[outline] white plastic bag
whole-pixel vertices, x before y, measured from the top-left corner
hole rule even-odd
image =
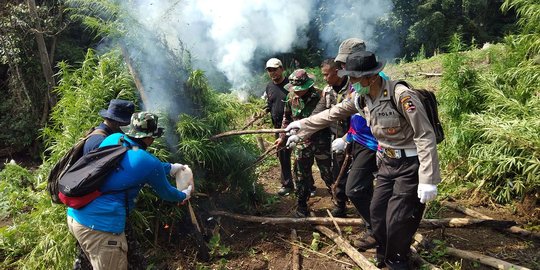
[[[175,177],[177,189],[179,190],[183,190],[187,188],[190,184],[194,188],[193,178],[193,174],[191,169],[186,165],[184,165],[184,169],[177,172]]]

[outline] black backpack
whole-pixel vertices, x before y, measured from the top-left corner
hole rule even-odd
[[[120,164],[127,150],[132,147],[122,145],[125,141],[122,136],[117,145],[111,145],[97,148],[89,152],[72,165],[58,181],[58,187],[59,191],[58,196],[61,202],[70,207],[77,209],[84,206],[92,201],[103,193],[99,190],[110,173],[115,170],[120,168]]]
[[[79,140],[54,166],[49,173],[48,178],[47,189],[54,203],[62,204],[62,202],[58,196],[59,192],[58,185],[58,180],[66,173],[69,168],[83,156],[83,151],[86,140],[91,136],[96,135],[101,135],[106,136],[108,135],[104,130],[100,129],[92,129],[86,133],[85,137]]]
[[[421,101],[426,111],[427,115],[435,133],[436,143],[438,144],[444,140],[444,131],[441,123],[438,116],[438,103],[436,99],[435,94],[431,91],[424,89],[416,89],[411,86],[405,81],[392,81],[389,87],[390,91],[391,99],[390,99],[392,104],[403,117],[403,115],[397,107],[395,99],[395,88],[398,84],[402,84],[409,88],[418,93],[418,97]]]

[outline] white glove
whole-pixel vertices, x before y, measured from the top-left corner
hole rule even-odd
[[[295,145],[300,142],[300,137],[296,135],[291,135],[288,139],[286,143],[286,147],[289,149],[293,149],[297,146]]]
[[[437,186],[432,184],[424,184],[420,183],[418,186],[418,198],[420,198],[420,202],[422,203],[426,203],[435,199],[437,195]]]
[[[285,129],[286,134],[289,135],[295,135],[297,131],[301,129],[301,125],[300,121],[294,121],[289,124],[288,125]]]
[[[186,201],[190,199],[192,190],[192,185],[189,185],[187,188],[181,191],[182,192],[186,195],[186,198],[182,201]]]
[[[172,177],[176,177],[175,176],[179,171],[184,170],[185,165],[184,165],[177,163],[173,163],[175,164],[171,164],[170,176],[171,175]]]
[[[347,145],[346,141],[342,138],[336,138],[332,143],[332,151],[336,153],[340,153],[344,152],[345,149]]]

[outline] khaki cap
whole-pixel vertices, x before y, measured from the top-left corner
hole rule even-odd
[[[364,41],[360,39],[356,38],[349,38],[342,42],[339,47],[338,54],[335,59],[336,62],[340,62],[345,63],[348,55],[360,51],[364,51],[366,50],[366,46]]]
[[[266,63],[266,68],[277,68],[282,67],[282,63],[279,59],[275,58],[270,58]]]

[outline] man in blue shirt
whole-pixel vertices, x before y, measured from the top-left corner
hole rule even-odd
[[[184,169],[183,165],[177,163],[173,164],[162,162],[145,150],[154,142],[154,139],[162,135],[163,129],[158,127],[158,116],[148,112],[141,112],[132,115],[130,125],[122,128],[125,134],[117,133],[110,135],[101,143],[100,147],[118,144],[122,144],[132,147],[126,153],[122,160],[118,169],[111,172],[100,189],[103,194],[81,209],[67,208],[67,219],[69,230],[75,237],[90,260],[94,270],[109,269],[127,269],[127,243],[124,231],[126,218],[129,212],[134,206],[134,200],[145,184],[149,184],[162,199],[170,201],[183,201],[189,199],[193,186],[181,191],[171,186],[167,179],[166,174],[174,175]]]

